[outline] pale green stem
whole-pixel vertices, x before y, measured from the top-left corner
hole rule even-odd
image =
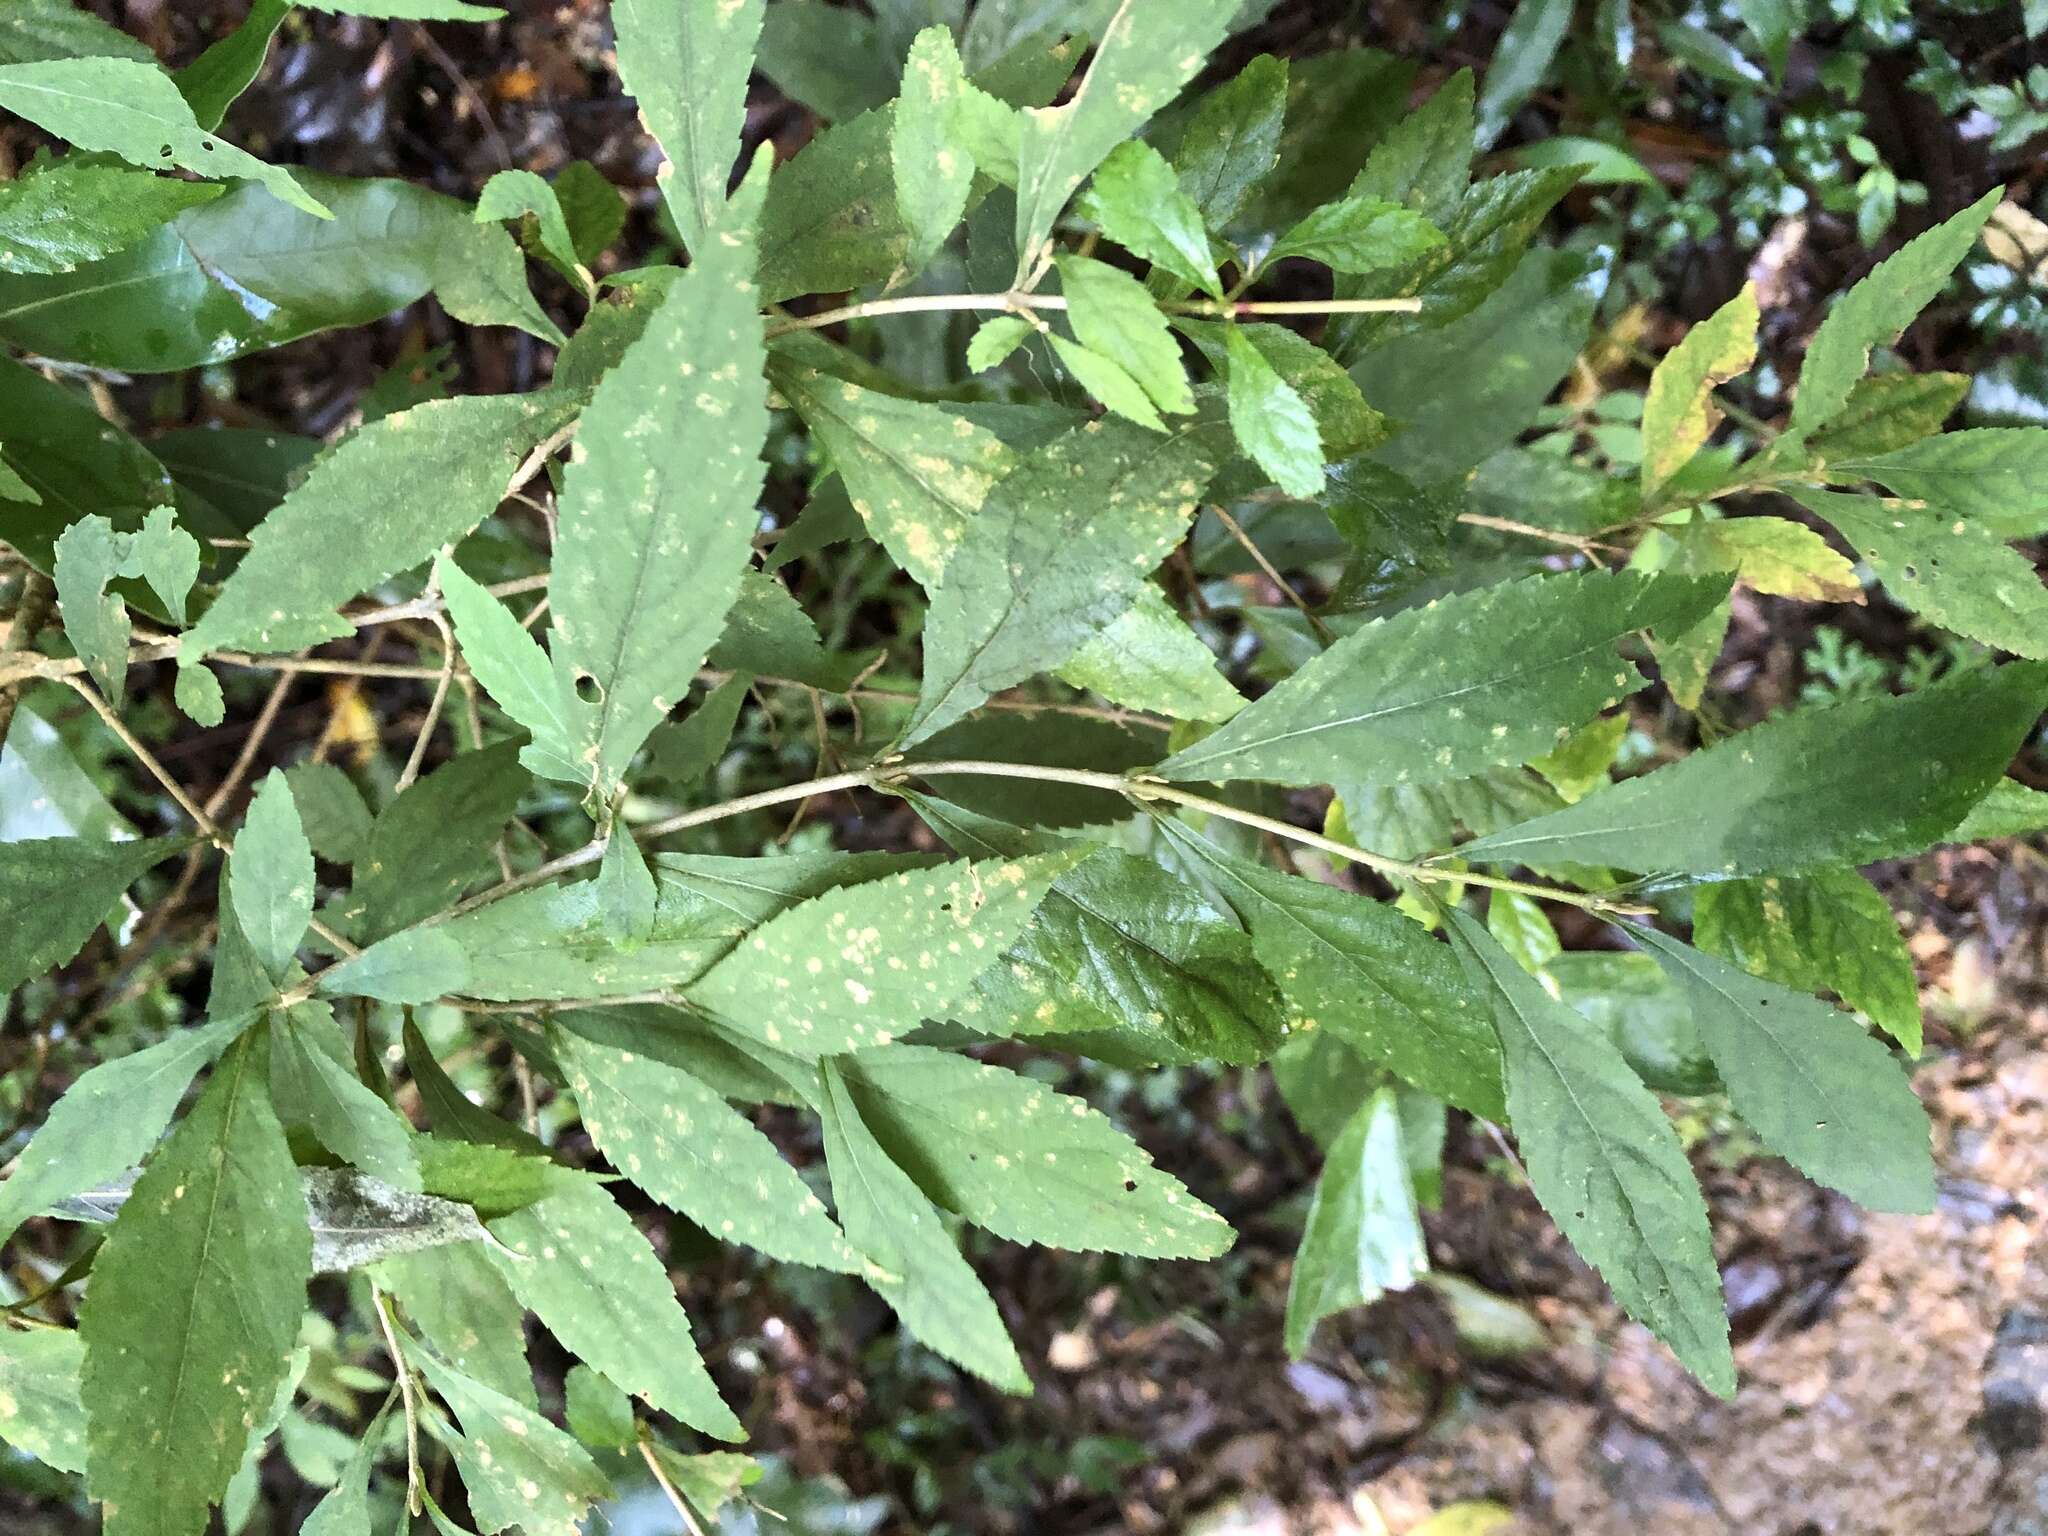
[[[1009,312],[1028,318],[1031,311],[1067,309],[1065,297],[1012,292],[941,295],[913,295],[854,304],[808,316],[785,319],[767,328],[769,340],[799,330],[817,329],[854,319],[916,313],[967,311]],[[1416,313],[1421,307],[1419,298],[1380,298],[1289,301],[1235,301],[1191,300],[1160,305],[1168,313],[1220,318],[1262,316],[1311,316],[1383,312]]]

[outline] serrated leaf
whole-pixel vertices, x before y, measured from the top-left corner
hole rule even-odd
[[[1356,763],[1376,783],[1439,782],[1498,764],[1519,762],[1553,747],[1578,725],[1644,685],[1640,674],[1613,654],[1617,639],[1645,628],[1676,631],[1696,621],[1726,593],[1721,579],[1586,572],[1527,579],[1433,602],[1355,631],[1198,743],[1169,758],[1158,770],[1171,779],[1248,778],[1290,783],[1328,782],[1340,762]]]
[[[1501,1118],[1501,1057],[1481,1003],[1449,952],[1419,924],[1370,897],[1273,871],[1220,850],[1177,822],[1164,824],[1169,838],[1209,877],[1249,930],[1256,953],[1292,1005],[1295,1030],[1326,1029],[1357,1051],[1436,1096],[1488,1118]]]
[[[1734,1394],[1735,1375],[1705,1204],[1669,1119],[1612,1045],[1511,960],[1469,914],[1448,910],[1452,940],[1474,986],[1490,997],[1506,1065],[1508,1110],[1535,1193],[1576,1250],[1599,1270],[1624,1308],[1663,1339],[1708,1388],[1724,1398]]]
[[[1937,432],[1969,391],[1971,381],[1966,374],[1897,372],[1870,375],[1856,382],[1842,408],[1808,440],[1807,449],[1822,462],[1881,455],[1907,446]]]
[[[575,241],[554,187],[533,171],[513,168],[495,173],[480,191],[474,214],[477,223],[519,220],[533,216],[540,249],[561,274],[589,291],[594,283],[580,262]]]
[[[80,1397],[82,1346],[79,1334],[69,1330],[26,1329],[0,1331],[0,1440],[60,1471],[78,1474],[86,1470],[87,1423]]]
[[[1181,720],[1221,721],[1231,718],[1246,702],[1222,675],[1209,648],[1178,615],[1157,585],[1146,583],[1133,607],[1077,650],[1058,674],[1061,680],[1130,708],[1153,711]]]
[[[992,491],[946,568],[926,625],[923,689],[902,740],[914,743],[960,718],[992,694],[1038,672],[1056,668],[1133,603],[1150,571],[1182,539],[1197,500],[1213,472],[1215,427],[1196,425],[1164,437],[1106,420],[1071,432],[1032,454]]]
[[[1028,339],[1032,328],[1023,319],[1010,315],[999,315],[980,324],[970,340],[966,353],[966,365],[971,372],[983,372],[1000,364]]]
[[[2048,665],[2016,662],[1992,671],[1971,670],[1908,694],[1801,709],[1729,737],[1676,763],[1586,798],[1573,806],[1465,844],[1459,853],[1480,862],[1593,863],[1647,872],[1679,872],[1714,878],[1797,873],[1825,865],[1864,863],[1914,852],[1942,839],[1999,778],[2048,700]],[[1915,742],[1922,754],[1909,772],[1869,773],[1868,764],[1890,761],[1903,741]]]
[[[728,750],[740,712],[755,681],[749,673],[737,672],[709,692],[692,712],[679,721],[658,729],[650,738],[648,754],[642,769],[642,777],[680,788],[696,785],[712,772]]]
[[[0,272],[60,275],[129,247],[186,210],[221,196],[227,188],[156,175],[125,166],[99,164],[69,158],[33,161],[16,179],[0,185]]]
[[[724,216],[727,189],[744,127],[747,88],[764,14],[763,0],[618,0],[613,9],[620,81],[667,160],[657,184],[693,258],[702,261]]]
[[[1842,459],[1825,466],[1832,476],[1874,480],[1901,496],[1925,502],[1937,511],[1971,519],[1986,532],[2002,538],[2032,537],[2048,529],[2048,496],[2040,489],[2048,472],[2048,428],[1982,428],[1939,434],[1877,456]]]
[[[1712,389],[1746,371],[1755,360],[1760,315],[1755,285],[1751,282],[1709,318],[1691,327],[1684,339],[1655,366],[1644,398],[1642,484],[1645,496],[1657,491],[1704,446],[1720,416],[1712,402]]]
[[[683,1455],[664,1444],[652,1443],[651,1450],[669,1481],[705,1519],[719,1521],[725,1507],[743,1497],[742,1490],[762,1479],[764,1468],[752,1457],[733,1452],[717,1452]]]
[[[1315,210],[1280,237],[1265,259],[1270,262],[1292,257],[1318,262],[1337,272],[1350,274],[1381,271],[1420,260],[1447,244],[1442,233],[1418,214],[1398,204],[1374,197],[1349,196]]]
[[[967,992],[977,974],[1016,940],[1051,885],[1075,861],[1072,853],[964,862],[893,875],[816,896],[765,922],[737,949],[684,989],[687,999],[745,1035],[805,1058],[888,1045],[928,1017],[942,1017]]]
[[[118,902],[128,886],[149,869],[190,845],[187,838],[166,838],[110,843],[81,838],[17,840],[0,846],[0,995],[11,991],[24,981],[71,961]]]
[[[524,1343],[525,1308],[511,1292],[489,1260],[485,1243],[451,1243],[387,1258],[377,1266],[377,1280],[402,1304],[410,1321],[437,1352],[470,1377],[533,1410],[539,1404]]]
[[[1283,490],[1294,496],[1313,497],[1324,489],[1324,454],[1316,421],[1298,391],[1281,377],[1260,349],[1234,327],[1227,329],[1229,418],[1238,443]]]
[[[1235,0],[1123,0],[1097,37],[1094,57],[1076,90],[1063,106],[1027,111],[1020,143],[1016,233],[1020,282],[1035,268],[1060,213],[1074,192],[1116,146],[1132,137],[1174,97],[1223,38],[1236,8]]]
[[[1896,602],[1937,625],[2023,657],[2048,658],[2048,596],[2032,562],[1986,528],[1959,515],[1868,496],[1801,490],[1793,493],[1810,511],[1834,524],[1867,563]]]
[[[567,1348],[634,1395],[716,1439],[739,1440],[744,1432],[708,1375],[667,1272],[633,1222],[596,1180],[581,1176],[565,1180],[537,1204],[486,1223],[510,1253],[489,1250],[489,1258],[509,1287]]]
[[[587,1446],[622,1450],[632,1448],[636,1439],[636,1420],[630,1397],[601,1374],[580,1363],[570,1368],[564,1380],[564,1419],[571,1432]]]
[[[771,381],[825,447],[864,523],[898,563],[927,589],[934,588],[994,485],[1015,467],[1018,457],[993,433],[943,406],[884,395],[778,357],[770,366]]]
[[[17,0],[0,15],[0,63],[10,64],[73,57],[117,57],[152,63],[155,57],[146,45],[68,0]]]
[[[1192,227],[1198,234],[1204,222],[1217,230],[1229,225],[1249,193],[1277,164],[1288,93],[1288,62],[1265,53],[1251,60],[1231,81],[1200,98],[1176,151],[1175,168],[1179,185],[1198,210]],[[1208,261],[1206,239],[1199,248],[1201,260]],[[1221,296],[1213,282],[1206,285],[1217,298]],[[1136,250],[1127,240],[1111,235],[1128,248]],[[1119,148],[1105,167],[1125,153]]]
[[[321,972],[316,983],[321,994],[332,997],[363,997],[406,1006],[424,1005],[464,991],[470,981],[470,968],[461,947],[439,928],[406,929],[372,945],[369,949]]]
[[[1429,1268],[1422,1229],[1408,1170],[1397,1097],[1393,1089],[1382,1087],[1348,1119],[1328,1148],[1290,1274],[1284,1337],[1289,1354],[1298,1360],[1306,1354],[1316,1324],[1328,1315],[1378,1299],[1384,1292],[1406,1290]]]
[[[1690,1001],[1695,1026],[1728,1090],[1735,1109],[1770,1148],[1815,1179],[1876,1210],[1926,1212],[1934,1207],[1935,1181],[1925,1113],[1891,1055],[1846,1014],[1813,998],[1773,984],[1647,927],[1630,925],[1628,932],[1661,964]]]
[[[500,601],[445,555],[437,564],[437,575],[465,662],[492,699],[531,734],[532,741],[520,754],[520,761],[537,775],[581,786],[589,786],[595,769],[595,723],[592,708],[577,696],[571,679],[553,665],[544,649]]]
[[[193,1110],[147,1167],[109,1232],[94,1267],[79,1325],[87,1350],[81,1389],[89,1420],[88,1491],[103,1505],[108,1536],[187,1536],[203,1527],[241,1462],[246,1439],[285,1379],[305,1305],[312,1251],[305,1202],[285,1136],[269,1104],[264,1038],[251,1034],[226,1055]]]
[[[1069,320],[1077,339],[1091,351],[1115,359],[1162,412],[1184,414],[1194,410],[1194,402],[1173,330],[1142,283],[1125,272],[1093,259],[1063,253],[1055,259]]]
[[[1922,309],[1934,298],[1976,241],[1977,234],[2001,199],[2003,189],[1995,188],[1970,206],[1914,239],[1878,265],[1829,308],[1808,347],[1800,375],[1785,436],[1787,449],[1800,443],[1843,410],[1855,385],[1866,373],[1873,348],[1893,344]]]
[[[609,1480],[574,1439],[525,1404],[500,1393],[435,1358],[429,1351],[413,1350],[407,1355],[460,1422],[462,1434],[443,1437],[460,1470],[472,1517],[484,1533],[499,1533],[515,1527],[526,1536],[578,1536],[592,1503],[611,1494]],[[644,1244],[635,1234],[634,1244],[645,1254]]]
[[[1996,782],[1943,841],[1965,843],[2024,836],[2048,827],[2048,794],[2028,787],[2014,780],[2002,778]]]
[[[1738,582],[1763,593],[1814,601],[1852,602],[1861,600],[1862,588],[1852,564],[1809,527],[1781,518],[1759,516],[1715,519],[1698,517],[1673,532],[1686,557],[1683,568],[1702,573],[1732,569]]]
[[[1914,965],[1886,898],[1852,868],[1822,868],[1805,877],[1717,882],[1701,887],[1694,904],[1694,941],[1701,949],[1739,964],[1744,970],[1803,992],[1833,991],[1849,1006],[1863,1012],[1916,1057],[1922,1046],[1922,1027]]]
[[[272,1015],[272,1076],[287,1102],[297,1104],[321,1145],[338,1158],[400,1192],[418,1193],[422,1185],[410,1127],[382,1098],[359,1079],[348,1064],[333,1015],[322,1006],[304,1005]],[[325,1041],[315,1032],[325,1030]]]
[[[870,1261],[864,1276],[920,1343],[1011,1393],[1029,1392],[1031,1386],[993,1300],[948,1235],[939,1214],[908,1175],[892,1161],[865,1122],[834,1060],[819,1063],[822,1094],[819,1106],[835,1202],[849,1239]]]
[[[564,488],[552,583],[554,627],[551,643],[559,664],[598,687],[598,782],[609,794],[648,735],[686,691],[719,634],[749,559],[764,469],[759,456],[768,428],[761,326],[754,285],[752,228],[768,167],[761,161],[718,227],[619,364],[601,380],[583,416]]]
[[[1136,422],[1154,432],[1165,432],[1166,426],[1144,388],[1121,362],[1054,332],[1047,337],[1054,354],[1086,392],[1113,414]]]
[[[1721,1084],[1693,1022],[1688,1000],[1654,960],[1640,951],[1572,951],[1554,957],[1543,970],[1560,999],[1595,1026],[1618,1048],[1632,1070],[1654,1091],[1698,1096],[1720,1090]]]
[[[683,1069],[641,1052],[616,1049],[575,1033],[577,1014],[564,1015],[550,1039],[591,1138],[617,1169],[669,1208],[689,1217],[713,1236],[752,1246],[777,1259],[857,1274],[862,1263],[809,1189],[766,1137],[711,1089]]]
[[[315,893],[313,854],[302,827],[289,785],[281,771],[273,768],[256,790],[236,840],[231,891],[235,914],[241,931],[273,981],[283,983],[311,919]]]
[[[891,128],[891,158],[898,208],[912,238],[904,265],[911,275],[923,269],[961,221],[967,206],[975,169],[974,159],[953,124],[968,85],[950,30],[935,25],[919,32],[904,63],[902,92],[897,101]]]
[[[504,1166],[504,1154],[509,1153],[538,1160],[545,1158],[545,1147],[529,1133],[475,1104],[449,1077],[416,1025],[408,1019],[402,1030],[403,1052],[429,1119],[446,1140],[472,1143],[497,1150],[497,1157],[483,1163],[486,1168]],[[427,1191],[439,1193],[430,1171],[422,1169]]]
[[[833,1063],[873,1137],[934,1202],[1007,1239],[1078,1251],[1106,1251],[1158,1258],[1211,1258],[1227,1250],[1235,1237],[1225,1220],[1152,1164],[1147,1153],[1081,1100],[1061,1095],[1017,1074],[944,1051],[914,1046],[894,1046],[849,1057]]]
[[[1115,148],[1096,171],[1079,209],[1107,238],[1150,263],[1221,300],[1223,291],[1201,212],[1156,148],[1134,139]]]
[[[151,509],[136,532],[118,534],[107,519],[93,514],[69,525],[55,543],[54,578],[66,633],[108,700],[118,709],[124,696],[131,628],[125,602],[105,588],[120,577],[144,578],[175,623],[183,624],[186,599],[199,573],[200,551],[197,541],[179,527],[170,508]]]
[[[370,1478],[383,1451],[383,1431],[389,1409],[388,1403],[364,1431],[360,1442],[341,1470],[341,1477],[314,1508],[300,1528],[300,1536],[373,1536],[372,1513],[369,1495]]]
[[[321,218],[332,217],[324,205],[301,187],[284,168],[265,163],[203,129],[169,77],[153,65],[129,59],[99,57],[0,65],[0,104],[82,150],[110,152],[140,167],[185,169],[205,178],[231,177],[258,181],[283,202]]]
[[[356,861],[350,897],[344,911],[355,937],[368,944],[450,907],[477,875],[528,783],[515,745],[503,743],[457,756],[406,788],[375,820],[361,857]]]
[[[650,938],[656,921],[657,895],[656,883],[628,827],[616,820],[605,845],[596,882],[600,920],[607,939],[628,952]]]
[[[1378,470],[1379,466],[1352,457],[1383,442],[1396,431],[1389,420],[1367,403],[1357,383],[1325,351],[1286,327],[1268,323],[1206,322],[1180,318],[1175,327],[1190,338],[1220,372],[1227,372],[1229,336],[1236,335],[1252,345],[1307,405],[1321,439],[1321,451],[1327,463],[1353,459],[1348,469]]]

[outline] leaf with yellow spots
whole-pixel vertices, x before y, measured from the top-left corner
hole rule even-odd
[[[568,1014],[549,1039],[589,1135],[617,1170],[668,1207],[688,1217],[715,1237],[752,1246],[772,1257],[846,1273],[858,1273],[862,1263],[812,1192],[764,1134],[708,1086],[684,1070],[655,1057],[590,1040],[572,1031],[577,1016]]]
[[[978,974],[1018,939],[1054,881],[1083,855],[1076,849],[1024,858],[961,862],[907,872],[817,896],[764,923],[741,946],[685,989],[686,998],[743,1034],[806,1059],[888,1045],[928,1018],[943,1018],[968,991]]]
[[[1199,421],[1162,436],[1122,421],[1102,420],[1069,432],[1033,454],[994,489],[946,569],[926,622],[923,686],[903,741],[914,743],[962,717],[996,691],[1061,665],[1132,606],[1153,570],[1183,538],[1197,502],[1230,444],[1224,423]]]
[[[1032,1389],[995,1303],[946,1230],[942,1216],[871,1132],[835,1060],[820,1062],[820,1111],[835,1202],[849,1237],[871,1261],[865,1273],[869,1285],[889,1304],[919,1343],[1005,1390],[1025,1394]]]
[[[1684,339],[1655,366],[1644,400],[1642,486],[1646,496],[1658,489],[1704,446],[1720,416],[1711,399],[1712,389],[1746,371],[1755,359],[1760,316],[1755,284],[1745,284],[1741,291],[1707,319],[1691,327]]]
[[[511,1292],[489,1260],[486,1244],[465,1241],[383,1259],[374,1271],[380,1284],[399,1301],[409,1322],[437,1352],[469,1376],[533,1409],[539,1405],[525,1343],[526,1309]]]
[[[454,1433],[434,1414],[425,1421],[453,1455],[462,1476],[472,1516],[485,1536],[518,1527],[523,1536],[578,1536],[592,1505],[612,1492],[604,1473],[573,1438],[525,1405],[499,1393],[441,1361],[426,1349],[408,1348],[407,1356],[460,1422],[461,1434]]]
[[[935,1203],[1004,1238],[1078,1251],[1104,1251],[1156,1258],[1211,1258],[1228,1250],[1235,1236],[1225,1219],[1188,1193],[1178,1180],[1154,1167],[1148,1153],[1080,1099],[1062,1095],[1018,1074],[945,1051],[915,1046],[894,1046],[841,1059],[834,1063],[874,1138]]]
[[[918,33],[905,60],[902,92],[896,104],[891,131],[891,155],[898,207],[912,238],[904,263],[910,275],[922,270],[963,217],[973,182],[975,162],[953,122],[968,88],[959,54],[947,27],[933,25]]]
[[[1084,644],[1058,673],[1061,680],[1130,708],[1157,711],[1177,720],[1222,721],[1244,707],[1245,701],[1218,669],[1215,655],[1179,615],[1156,584],[1147,581],[1132,608]]]
[[[268,1412],[288,1369],[304,1308],[312,1254],[306,1202],[287,1141],[269,1101],[267,1035],[245,1035],[224,1058],[194,1108],[145,1169],[111,1228],[92,1273],[79,1328],[87,1351],[81,1391],[88,1416],[88,1491],[103,1504],[107,1536],[194,1536],[241,1464],[250,1432]]]
[[[1577,572],[1522,580],[1438,600],[1367,625],[1346,636],[1209,736],[1165,761],[1159,771],[1172,780],[1251,779],[1294,784],[1324,783],[1348,761],[1377,783],[1436,783],[1553,750],[1577,726],[1646,684],[1635,668],[1615,655],[1617,640],[1647,628],[1674,633],[1697,621],[1727,593],[1727,578]]]
[[[744,1434],[707,1372],[666,1270],[634,1223],[595,1179],[562,1171],[551,1175],[550,1193],[536,1203],[486,1223],[508,1252],[489,1249],[489,1259],[513,1292],[570,1351],[629,1392],[704,1433],[731,1442]]]
[[[81,1339],[75,1331],[31,1329],[0,1331],[0,1440],[60,1471],[78,1473],[86,1469],[86,1419],[80,1399]]]

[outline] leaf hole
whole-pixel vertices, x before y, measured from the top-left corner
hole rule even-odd
[[[1137,1183],[1134,1179],[1126,1178],[1123,1184],[1125,1192],[1129,1193],[1137,1191]]]
[[[160,147],[160,156],[167,158],[173,157],[174,152],[173,145],[165,144]]]
[[[1906,580],[1917,580],[1919,575],[1918,569],[1915,564],[1909,563],[1902,566],[1902,574]]]
[[[577,698],[583,703],[593,705],[601,703],[603,695],[603,689],[594,676],[587,672],[578,672],[574,682],[574,688]]]

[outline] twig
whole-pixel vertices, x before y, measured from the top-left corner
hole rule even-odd
[[[54,589],[49,579],[30,567],[24,573],[20,595],[4,640],[0,640],[0,654],[12,651],[25,651],[47,621],[54,602]],[[0,682],[0,744],[6,740],[18,702],[20,684]]]
[[[1334,634],[1303,598],[1286,580],[1227,510],[1219,504],[1210,508],[1232,536],[1250,556],[1259,568],[1304,616],[1318,637],[1326,646],[1335,640]]]
[[[915,295],[857,303],[803,317],[787,317],[767,328],[768,340],[798,330],[819,329],[850,320],[903,314],[962,311],[1007,312],[1029,319],[1035,310],[1063,311],[1069,306],[1065,297],[1016,291],[945,295]],[[1418,313],[1421,301],[1415,298],[1221,302],[1201,300],[1161,304],[1167,313],[1223,318],[1258,316],[1309,316],[1383,312]]]
[[[688,1507],[686,1502],[661,1466],[645,1427],[640,1425],[637,1440],[639,1451],[656,1482],[692,1536],[704,1536],[703,1530]]]
[[[153,752],[132,733],[90,684],[75,675],[60,679],[82,697],[123,744],[170,795],[206,839],[225,850],[229,845],[222,837],[216,824],[207,811],[194,801],[162,765]]]
[[[285,697],[296,677],[292,672],[285,672],[280,675],[266,699],[230,770],[206,802],[205,809],[210,817],[220,816],[255,760],[266,738],[279,716]]]
[[[386,1346],[394,1365],[406,1426],[407,1452],[407,1507],[409,1513],[416,1516],[422,1512],[421,1493],[423,1485],[419,1455],[419,1420],[410,1367],[406,1360],[389,1307],[389,1299],[382,1289],[372,1283],[373,1306],[378,1316]]]
[[[443,711],[456,666],[456,646],[452,629],[445,617],[438,611],[428,616],[443,641],[445,660],[426,714],[407,761],[395,784],[395,792],[402,792],[417,779],[436,726]]]

